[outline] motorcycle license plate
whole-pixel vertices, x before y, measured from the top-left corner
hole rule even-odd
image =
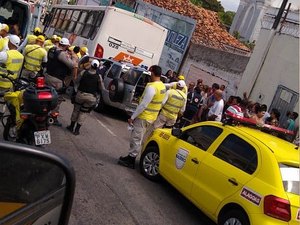
[[[34,132],[35,142],[36,145],[40,145],[51,144],[51,140],[50,131],[48,130],[44,130],[46,131],[38,131]]]

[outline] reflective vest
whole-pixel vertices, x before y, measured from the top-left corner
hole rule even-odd
[[[170,89],[169,92],[168,100],[167,101],[162,108],[162,109],[161,113],[165,116],[170,119],[177,119],[178,113],[182,107],[183,107],[186,100],[186,95],[183,91],[176,89]]]
[[[19,71],[20,71],[23,64],[24,57],[19,51],[15,50],[9,50],[5,53],[7,53],[7,61],[5,62],[6,68],[4,68],[4,69],[0,67],[0,74],[4,74],[7,75],[7,72],[8,70],[13,72],[15,74],[11,75],[8,75],[14,79],[16,79],[18,76]],[[0,88],[9,89],[12,87],[12,83],[7,79],[0,77]]]
[[[0,41],[0,51],[4,51],[8,50],[8,41],[9,41],[8,37],[3,37],[5,38],[1,38]]]
[[[30,34],[28,35],[27,36],[27,44],[35,44],[37,37],[36,35]]]
[[[45,49],[44,49],[40,46],[36,44],[32,45],[27,45],[25,48],[24,54],[25,58],[24,59],[25,61],[24,66],[27,70],[35,72],[38,72],[41,68],[42,61],[44,57],[45,57],[47,53]]]
[[[44,44],[44,49],[48,52],[50,48],[54,47],[55,46],[50,39],[49,39],[45,41]]]
[[[45,47],[43,48],[47,51],[46,52],[50,51],[48,50],[55,46],[53,43],[52,45],[43,46]]]
[[[147,121],[152,122],[156,120],[160,110],[161,110],[162,104],[162,102],[165,96],[166,90],[166,88],[164,84],[160,81],[161,82],[152,82],[148,83],[146,87],[147,89],[147,86],[151,86],[155,88],[156,92],[152,99],[152,100],[144,110],[138,117],[138,118],[143,119]],[[144,92],[141,99],[143,99],[144,95],[145,92]]]

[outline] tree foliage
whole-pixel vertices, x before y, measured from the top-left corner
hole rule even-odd
[[[226,27],[230,27],[233,21],[235,14],[236,13],[231,11],[228,11],[224,12],[219,12],[218,15],[221,21]]]
[[[216,0],[191,0],[192,3],[198,6],[200,6],[206,9],[211,10],[217,12],[224,12],[224,9],[220,2]]]

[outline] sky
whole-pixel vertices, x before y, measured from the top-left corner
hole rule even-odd
[[[237,9],[239,4],[239,0],[221,0],[221,3],[225,10],[226,11],[234,11],[234,13]],[[292,7],[300,9],[300,1],[298,0],[289,0],[288,3],[292,3]],[[274,3],[272,5],[279,8],[282,2],[282,0],[274,0]]]

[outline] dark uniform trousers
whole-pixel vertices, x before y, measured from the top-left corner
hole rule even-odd
[[[75,98],[75,102],[73,111],[71,117],[71,121],[77,122],[78,124],[82,125],[84,122],[87,116],[87,112],[88,114],[91,110],[91,108],[95,106],[96,102],[96,97],[92,94],[84,92],[78,91]]]

